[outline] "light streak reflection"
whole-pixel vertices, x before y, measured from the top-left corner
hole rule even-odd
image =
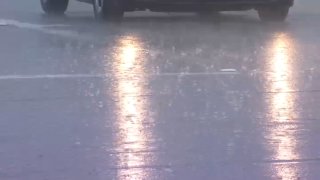
[[[286,162],[299,159],[299,153],[297,149],[298,141],[297,141],[295,125],[298,118],[296,107],[297,93],[290,93],[295,90],[296,82],[295,73],[296,63],[294,57],[295,48],[293,39],[291,39],[289,35],[282,33],[276,35],[272,41],[269,54],[270,59],[267,59],[267,73],[266,77],[267,83],[267,88],[269,92],[268,97],[270,100],[268,104],[268,113],[270,116],[268,119],[267,146],[271,149],[272,155],[272,160],[279,162]],[[282,179],[287,180],[296,178],[298,173],[299,173],[297,168],[284,163],[279,165],[274,166],[275,174]]]
[[[150,123],[153,119],[150,116],[147,83],[148,85],[148,77],[145,70],[146,62],[144,48],[143,44],[139,38],[134,36],[124,36],[119,38],[114,53],[114,61],[112,65],[112,72],[114,80],[113,87],[113,95],[116,105],[115,115],[116,114],[116,126],[115,131],[116,137],[115,143],[117,159],[117,166],[118,170],[117,175],[117,179],[123,180],[127,179],[134,180],[146,179],[150,176],[144,167],[148,166],[150,163],[150,158],[152,157],[150,149],[151,144],[149,142],[153,139]]]

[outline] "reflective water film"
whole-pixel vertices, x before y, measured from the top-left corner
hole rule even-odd
[[[114,79],[113,89],[116,106],[115,112],[116,116],[116,138],[115,143],[117,155],[118,179],[126,179],[135,180],[146,179],[150,176],[146,170],[150,163],[152,157],[151,146],[150,142],[153,140],[152,129],[152,118],[150,114],[148,96],[149,92],[147,88],[148,82],[148,77],[145,70],[145,52],[143,43],[136,36],[124,36],[118,39],[116,48],[114,52],[114,61],[112,65],[112,75]]]
[[[299,159],[299,153],[297,149],[297,141],[295,125],[297,124],[299,114],[297,114],[296,107],[297,93],[292,92],[296,89],[296,78],[295,74],[296,64],[294,56],[295,50],[295,42],[288,34],[280,33],[275,35],[270,45],[268,55],[270,58],[266,60],[267,62],[267,71],[266,75],[268,103],[268,110],[267,114],[269,115],[268,119],[267,134],[267,146],[272,153],[271,160],[277,164],[274,170],[276,176],[285,180],[293,179],[297,177],[298,171],[294,166],[287,165],[282,165],[283,162],[294,161]]]

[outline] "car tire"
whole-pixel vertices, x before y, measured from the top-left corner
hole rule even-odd
[[[93,0],[93,5],[94,15],[97,20],[117,21],[119,21],[123,18],[124,14],[124,12],[122,0]]]
[[[59,15],[64,14],[64,13],[67,9],[69,1],[70,0],[40,0],[41,6],[44,12],[48,14],[55,14]]]
[[[289,9],[291,9],[287,6],[281,6],[277,7],[274,7],[260,8],[257,10],[261,21],[268,22],[281,22],[285,21],[289,13]]]

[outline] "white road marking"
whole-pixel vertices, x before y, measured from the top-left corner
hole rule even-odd
[[[61,27],[65,26],[67,27],[68,25],[59,24],[45,25],[35,24],[17,21],[18,20],[4,19],[0,19],[0,25],[5,26],[11,26],[19,28],[32,30],[41,32],[46,34],[63,36],[64,37],[80,39],[89,39],[83,35],[81,35],[75,31],[68,30],[64,30],[50,29],[48,28],[57,27]]]
[[[41,75],[6,75],[0,76],[0,80],[22,80],[51,79],[64,79],[93,78],[105,78],[114,76],[116,75],[108,74],[45,74]],[[153,74],[149,74],[149,76],[156,76],[154,77],[160,76],[158,77],[165,76],[181,77],[188,76],[207,76],[226,75],[239,75],[239,73],[235,72],[212,72],[210,73],[165,73]],[[140,76],[140,74],[121,74],[118,76]]]
[[[219,71],[224,72],[236,72],[238,70],[234,69],[222,69]]]
[[[92,74],[59,74],[51,75],[47,74],[49,75],[8,75],[0,76],[0,80],[26,80],[31,79],[29,80],[36,79],[57,79],[82,78],[102,78],[107,77],[106,75]]]
[[[238,75],[241,73],[237,72],[210,72],[200,73],[202,72],[196,73],[188,73],[182,72],[180,73],[164,73],[154,74],[150,74],[150,76],[207,76],[224,75]]]
[[[5,22],[0,20],[0,26],[7,26],[9,25]]]

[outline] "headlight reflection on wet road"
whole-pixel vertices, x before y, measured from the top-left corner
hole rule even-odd
[[[287,162],[294,161],[299,159],[299,153],[297,149],[298,141],[297,141],[295,124],[297,123],[298,115],[296,110],[297,102],[297,93],[290,93],[296,88],[295,69],[296,64],[294,54],[295,51],[294,42],[289,35],[281,33],[283,34],[277,34],[272,41],[269,54],[270,58],[267,63],[267,84],[268,91],[272,92],[268,96],[269,101],[268,106],[268,113],[270,116],[268,119],[268,131],[266,136],[268,148],[271,148],[272,158],[275,162],[280,162],[274,169],[275,173],[278,177],[286,180],[296,178],[299,170],[294,166],[289,166]],[[281,162],[285,162],[282,165]]]
[[[150,164],[150,158],[152,158],[152,154],[150,151],[150,145],[149,143],[152,139],[152,131],[149,125],[152,120],[150,116],[148,91],[147,87],[148,81],[148,77],[145,70],[145,61],[143,45],[138,37],[130,36],[124,36],[119,39],[114,54],[114,62],[112,66],[112,72],[114,79],[113,89],[116,106],[115,112],[116,118],[116,122],[115,126],[116,130],[115,140],[115,145],[117,156],[118,179],[148,179],[149,175],[144,168]]]

